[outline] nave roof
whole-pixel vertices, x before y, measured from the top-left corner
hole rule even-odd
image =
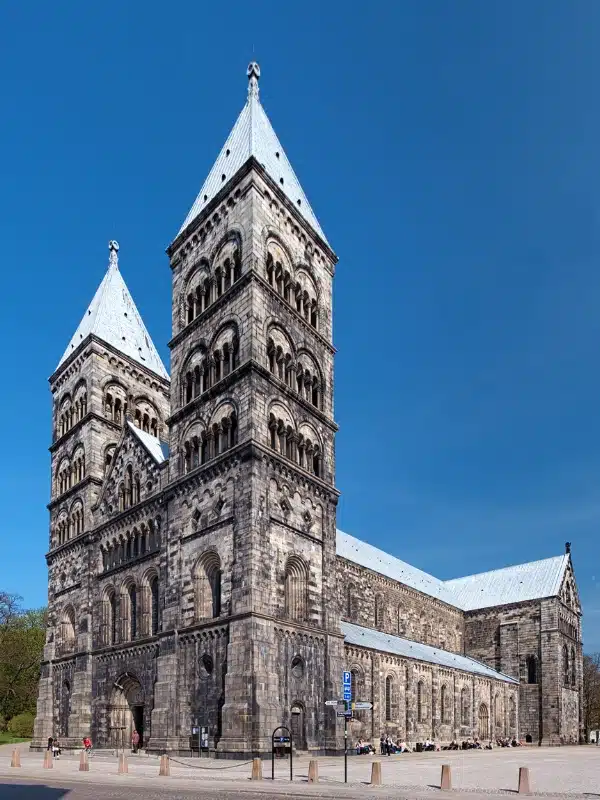
[[[462,610],[467,611],[534,600],[558,595],[570,558],[568,554],[445,581],[440,580],[365,542],[338,530],[337,535],[337,555]]]
[[[503,674],[482,663],[471,658],[414,641],[342,621],[341,628],[346,644],[364,647],[369,649],[381,651],[399,656],[418,660],[448,668],[452,668],[518,685],[518,680]]]

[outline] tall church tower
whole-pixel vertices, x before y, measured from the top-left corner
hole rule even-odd
[[[269,750],[271,730],[284,723],[293,728],[298,745],[328,750],[339,749],[333,712],[323,702],[339,693],[343,646],[335,600],[336,506],[333,401],[332,285],[336,259],[259,99],[259,64],[248,66],[248,99],[169,251],[173,278],[171,362],[172,377],[170,483],[173,489],[169,518],[169,563],[171,572],[162,625],[227,622],[220,635],[226,640],[221,695],[198,703],[199,723],[208,702],[217,705],[220,752],[244,754]],[[173,684],[177,655],[159,664],[153,727],[184,730],[190,709]],[[212,670],[215,654],[206,657],[205,670]],[[219,581],[219,596],[210,588]],[[175,741],[163,744],[176,750]]]

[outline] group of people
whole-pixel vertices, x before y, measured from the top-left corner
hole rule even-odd
[[[476,737],[473,739],[464,740],[460,745],[454,739],[447,747],[441,748],[445,750],[460,750],[479,749],[492,750],[494,746],[491,740],[485,745]],[[511,738],[507,737],[505,738],[498,738],[496,741],[496,747],[517,747],[521,746],[519,741],[514,737]]]
[[[47,750],[52,752],[54,758],[60,758],[61,748],[58,738],[50,736],[47,741]],[[141,738],[139,733],[135,728],[132,733],[131,744],[132,752],[135,753],[139,751],[141,743]],[[84,736],[82,739],[83,748],[89,755],[92,750],[92,742],[90,736]]]
[[[370,754],[374,754],[375,750],[373,746],[370,742],[366,742],[361,738],[359,738],[356,744],[356,751],[357,755]]]
[[[52,752],[53,758],[60,759],[61,749],[59,741],[56,737],[49,736],[47,742],[47,750]]]
[[[520,747],[521,743],[514,737],[511,738],[507,737],[505,738],[498,738],[496,741],[496,745],[499,747]]]
[[[390,736],[382,733],[380,737],[380,754],[389,756],[393,754],[411,752],[406,743],[407,742],[394,742]]]

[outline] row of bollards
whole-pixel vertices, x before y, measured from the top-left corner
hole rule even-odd
[[[162,755],[160,759],[159,776],[170,776],[170,758],[166,755]],[[118,773],[123,774],[128,773],[128,762],[125,753],[119,755],[118,762]],[[10,766],[14,768],[21,768],[20,752],[19,748],[13,748]],[[80,755],[79,771],[89,771],[89,760],[88,753],[84,750]],[[51,751],[47,750],[44,754],[43,768],[48,769],[53,769],[53,755]]]
[[[527,767],[519,767],[518,787],[517,792],[520,794],[530,794],[531,790],[530,788],[529,771]],[[441,773],[440,790],[445,791],[452,791],[452,786],[451,765],[443,763]],[[371,763],[371,778],[370,785],[375,786],[383,786],[381,761],[376,760]],[[308,773],[308,783],[318,783],[319,779],[318,760],[312,758],[309,762]],[[252,765],[252,772],[251,777],[254,781],[262,779],[262,762],[260,758],[254,758]]]
[[[529,768],[520,766],[519,770],[517,794],[531,794]],[[440,789],[444,791],[452,791],[451,765],[443,763],[441,773]],[[371,778],[370,784],[374,786],[382,786],[382,778],[381,761],[372,761]],[[310,759],[308,770],[308,783],[318,783],[319,779],[318,760]],[[254,758],[252,761],[251,780],[262,780],[263,775],[261,758]],[[159,776],[170,776],[170,761],[169,756],[163,754],[160,758]],[[118,774],[128,773],[128,764],[126,754],[119,754],[118,767]],[[87,751],[82,751],[80,756],[79,771],[89,771],[89,761]],[[21,767],[20,751],[18,747],[12,750],[11,767],[17,768]],[[45,751],[43,767],[47,769],[53,768],[53,757],[51,751]]]

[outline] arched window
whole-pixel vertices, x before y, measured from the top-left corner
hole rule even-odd
[[[527,676],[527,684],[537,684],[537,661],[536,656],[532,655],[526,656]]]
[[[201,556],[195,568],[194,573],[195,602],[196,618],[201,620],[220,616],[221,611],[221,565],[219,557],[215,552],[209,551]]]
[[[137,590],[135,584],[131,584],[128,589],[129,601],[129,625],[130,639],[132,640],[137,637]]]
[[[397,610],[397,631],[398,635],[402,636],[406,635],[406,620],[403,606],[399,603]]]
[[[116,643],[116,597],[113,589],[109,589],[104,596],[102,607],[103,618],[102,623],[102,643],[105,645],[111,645]]]
[[[351,702],[356,702],[359,695],[359,680],[360,678],[358,670],[354,669],[351,672]]]
[[[450,708],[448,700],[448,690],[446,685],[443,685],[441,689],[440,705],[441,707],[441,722],[446,723],[450,722]]]
[[[478,737],[482,740],[489,739],[489,713],[488,708],[486,704],[482,703],[479,708],[478,719]]]
[[[417,685],[417,720],[420,724],[425,721],[424,693],[424,685],[422,681],[419,681]]]
[[[62,646],[63,651],[68,651],[74,648],[75,644],[75,632],[76,628],[75,621],[75,614],[74,609],[69,605],[64,611],[61,619],[60,628],[61,648]]]
[[[576,686],[576,668],[575,651],[574,647],[571,647],[571,686],[574,687]]]
[[[307,615],[307,597],[308,579],[307,568],[303,560],[296,556],[291,556],[287,561],[285,569],[285,612],[287,617],[300,621],[306,621]]]
[[[463,687],[461,691],[461,723],[464,727],[469,725],[469,693],[467,688]]]
[[[158,577],[154,576],[151,580],[150,584],[151,606],[151,620],[150,631],[151,635],[155,635],[158,633],[159,611],[159,594]]]
[[[499,694],[496,693],[494,700],[494,724],[498,731],[498,733],[503,726],[502,723],[502,712],[500,698]]]
[[[115,450],[117,445],[110,445],[105,449],[104,468],[104,475],[106,476],[111,466],[114,455]]]
[[[392,721],[392,703],[393,681],[391,676],[387,676],[385,686],[385,709],[386,721]]]
[[[509,697],[509,723],[510,731],[514,734],[516,727],[516,705],[514,697]]]
[[[380,628],[384,627],[384,599],[382,595],[377,595],[375,599],[374,618],[375,616],[375,627]]]
[[[126,509],[131,507],[132,503],[133,495],[133,481],[132,466],[130,463],[126,468],[125,474],[124,491],[124,500]]]
[[[563,678],[564,686],[568,687],[570,682],[569,663],[569,655],[568,648],[565,644],[563,647]]]

